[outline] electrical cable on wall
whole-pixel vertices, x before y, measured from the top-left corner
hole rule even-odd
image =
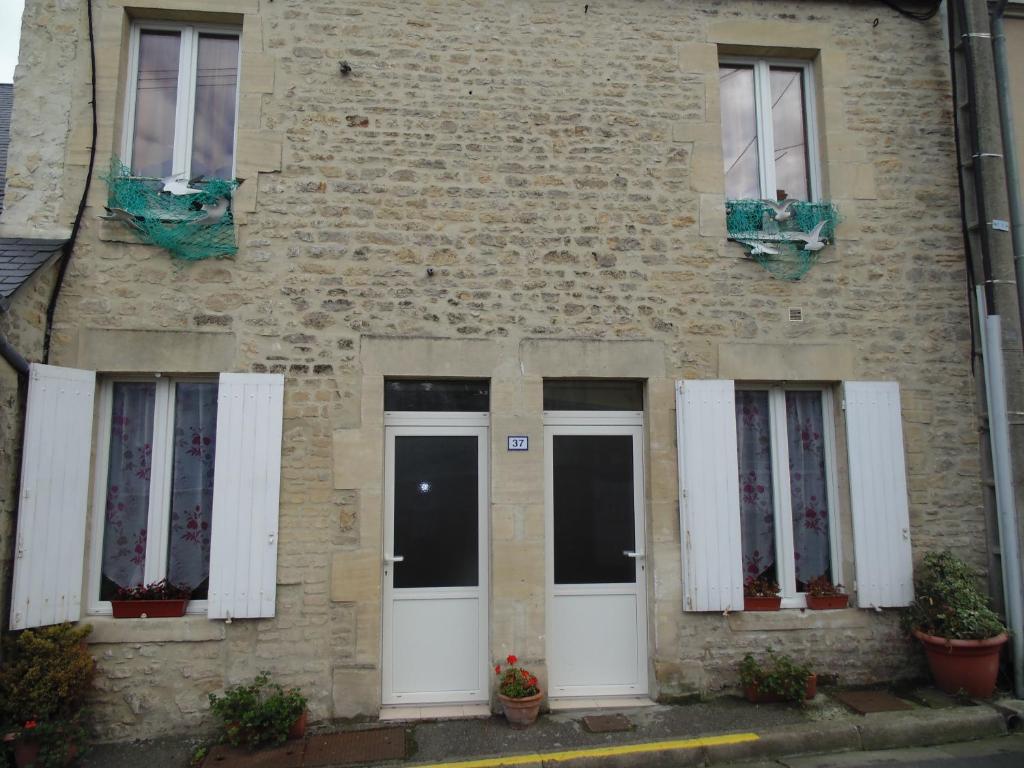
[[[927,10],[916,11],[905,8],[894,0],[882,0],[883,3],[901,15],[914,20],[923,22],[929,20],[938,14],[941,6],[941,0],[933,0]]]
[[[48,365],[54,317],[61,289],[79,231],[84,213],[94,170],[97,137],[96,68],[95,41],[93,27],[93,9],[92,0],[87,0],[86,5],[88,21],[89,48],[90,54],[91,113],[92,117],[91,140],[89,151],[89,162],[82,194],[69,238],[62,248],[64,252],[60,261],[54,288],[47,309],[43,345],[43,362]]]

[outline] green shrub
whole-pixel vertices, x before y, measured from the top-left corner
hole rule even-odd
[[[767,649],[768,656],[762,665],[751,654],[747,654],[741,662],[739,670],[741,683],[745,688],[754,687],[761,693],[772,694],[789,701],[801,701],[805,699],[807,683],[812,671],[809,666],[798,664],[785,654],[776,655],[771,649]]]
[[[4,642],[4,659],[0,671],[0,716],[6,724],[20,726],[29,721],[48,722],[54,720],[69,719],[80,711],[91,688],[95,670],[94,660],[83,642],[91,631],[90,625],[72,627],[69,623],[38,629],[30,629],[7,637]]]
[[[915,600],[902,616],[903,627],[908,631],[915,628],[927,634],[950,639],[987,639],[1006,631],[1005,626],[989,605],[989,600],[978,587],[979,576],[975,570],[948,550],[926,554],[915,578]]]
[[[87,734],[81,723],[82,712],[95,672],[95,664],[84,642],[91,630],[89,625],[73,627],[69,623],[45,628],[25,630],[5,638],[3,663],[0,667],[0,721],[4,733],[14,734],[16,738],[39,742],[40,750],[37,765],[43,768],[65,765],[70,750],[83,751]]]
[[[243,745],[253,749],[266,745],[278,745],[285,742],[290,728],[306,709],[307,700],[296,687],[285,691],[279,684],[270,682],[270,672],[264,671],[257,676],[252,684],[235,686],[226,690],[223,696],[209,695],[211,709],[223,724],[222,739],[235,746]]]

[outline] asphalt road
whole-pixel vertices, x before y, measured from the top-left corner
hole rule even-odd
[[[886,768],[890,767],[937,768],[1024,768],[1024,733],[1017,733],[1006,737],[951,744],[936,747],[890,750],[870,752],[853,752],[811,757],[791,758],[768,762],[745,763],[742,768]]]

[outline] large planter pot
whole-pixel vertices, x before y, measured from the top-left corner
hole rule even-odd
[[[499,693],[498,698],[501,703],[506,718],[512,728],[517,729],[522,729],[527,727],[537,719],[544,693],[540,692],[532,696],[520,698],[510,698]]]
[[[16,768],[40,768],[39,755],[41,747],[40,742],[32,739],[18,739],[13,742],[13,751]],[[62,764],[69,767],[78,755],[78,745],[68,743]]]
[[[184,615],[189,599],[174,599],[172,600],[111,600],[113,618],[148,618],[179,617]]]
[[[780,610],[781,602],[781,596],[769,597],[760,597],[744,596],[744,611],[776,611]]]
[[[757,685],[749,685],[744,687],[744,692],[746,699],[752,703],[772,703],[790,701],[778,694],[760,691]],[[817,681],[816,674],[812,673],[807,679],[804,700],[812,700],[817,694]]]
[[[287,737],[290,740],[295,740],[304,738],[306,733],[308,720],[308,710],[304,710],[302,713],[290,727]]]
[[[808,594],[806,597],[806,603],[808,608],[814,610],[827,610],[842,609],[847,607],[849,599],[849,595],[844,594],[838,595],[822,596],[816,597]]]
[[[941,690],[954,695],[963,692],[974,698],[990,698],[994,691],[998,670],[1000,651],[1009,638],[1006,633],[983,640],[961,640],[936,637],[914,629],[913,634],[923,645],[934,680]]]

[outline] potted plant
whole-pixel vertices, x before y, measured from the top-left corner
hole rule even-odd
[[[965,692],[971,697],[988,698],[994,693],[1001,649],[1007,640],[1006,628],[978,587],[978,574],[963,560],[945,550],[926,554],[915,581],[916,598],[902,617],[904,627],[923,644],[933,677],[940,689],[951,694]]]
[[[515,666],[518,661],[517,656],[509,654],[506,659],[507,666],[503,671],[501,663],[495,664],[495,673],[499,678],[498,697],[507,720],[512,728],[519,729],[526,728],[537,719],[543,695],[540,689],[537,677],[524,668]]]
[[[816,696],[817,690],[816,685],[817,679],[808,666],[796,663],[789,656],[782,654],[777,655],[769,648],[767,659],[761,664],[750,654],[746,655],[739,666],[740,681],[747,699],[753,703],[809,700]]]
[[[806,603],[808,608],[814,610],[829,610],[847,608],[849,597],[842,584],[834,584],[823,574],[808,581],[806,585]]]
[[[307,701],[298,688],[284,689],[281,685],[270,681],[270,672],[262,671],[251,684],[238,685],[227,689],[221,697],[209,693],[210,708],[223,724],[222,739],[233,746],[245,746],[252,749],[267,745],[280,745],[290,738],[304,738],[308,716]]]
[[[185,584],[171,584],[164,579],[147,585],[140,584],[133,587],[120,587],[111,601],[114,618],[138,618],[183,617],[193,589]]]
[[[781,602],[780,589],[778,583],[765,576],[755,577],[751,576],[744,581],[744,611],[776,611],[780,609]]]
[[[89,624],[79,627],[64,624],[23,631],[4,640],[4,662],[0,669],[0,722],[3,726],[4,742],[10,745],[17,767],[68,765],[85,745],[85,733],[81,721],[85,698],[92,685],[95,664],[84,641],[91,630]]]

